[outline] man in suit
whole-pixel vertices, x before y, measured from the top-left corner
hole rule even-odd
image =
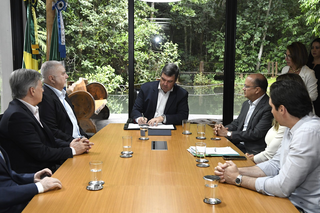
[[[82,130],[76,118],[73,106],[64,89],[68,76],[66,73],[65,69],[61,63],[57,61],[48,61],[42,64],[41,71],[44,83],[43,88],[44,91],[43,94],[42,102],[39,103],[39,113],[42,121],[47,124],[53,133],[55,137],[67,141],[71,141],[76,138],[83,137],[88,138],[87,134]]]
[[[271,108],[268,102],[270,97],[266,93],[268,84],[267,79],[261,74],[251,74],[246,78],[245,83],[243,88],[244,94],[248,101],[245,101],[242,106],[241,111],[237,119],[236,119],[229,124],[224,127],[223,125],[217,125],[215,128],[215,133],[220,136],[225,136],[233,143],[244,153],[257,154],[264,150],[266,146],[265,140],[265,136],[268,131],[272,125],[272,121],[273,117],[271,112]]]
[[[0,122],[0,138],[1,144],[8,154],[11,162],[12,169],[19,173],[29,173],[36,172],[44,168],[49,168],[54,172],[67,158],[71,158],[75,155],[81,154],[87,152],[93,144],[86,139],[74,139],[71,143],[55,138],[46,124],[42,122],[39,116],[37,104],[42,100],[43,88],[42,90],[41,74],[34,70],[24,69],[20,69],[12,72],[10,79],[10,84],[13,100],[11,101]]]
[[[57,189],[61,189],[62,186],[61,183],[58,179],[50,177],[52,173],[48,168],[44,169],[35,173],[25,174],[18,174],[12,170],[11,171],[10,161],[4,149],[0,146],[0,204],[0,213],[8,212],[13,213],[20,213],[25,207],[35,194],[46,192],[50,190]]]
[[[136,123],[140,124],[147,123],[150,125],[156,125],[159,123],[169,124],[173,124],[177,125],[181,124],[183,119],[188,119],[189,112],[188,101],[188,92],[176,84],[177,79],[179,74],[179,70],[178,66],[172,63],[168,63],[162,69],[160,81],[149,82],[142,85],[132,110],[132,117]]]
[[[312,114],[312,103],[305,85],[301,85],[299,82],[290,80],[281,80],[272,84],[270,88],[270,98],[269,102],[272,108],[272,113],[280,125],[288,127],[284,133],[281,145],[276,154],[268,161],[260,163],[255,166],[238,168],[231,160],[224,163],[219,163],[215,170],[215,175],[220,176],[222,182],[232,184],[253,190],[271,196],[286,197],[302,212],[320,212],[320,183],[319,179],[320,175],[320,118]]]

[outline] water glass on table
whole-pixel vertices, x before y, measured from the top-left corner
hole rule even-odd
[[[122,146],[123,148],[120,157],[124,158],[128,158],[132,157],[133,152],[132,149],[132,136],[122,136]]]
[[[148,135],[148,131],[149,125],[147,124],[141,124],[140,127],[140,136],[139,140],[149,140]]]
[[[204,200],[203,200],[205,203],[214,205],[215,204],[220,204],[221,202],[221,201],[218,197],[217,199],[218,193],[218,187],[217,189],[220,179],[220,177],[219,176],[211,175],[207,175],[203,177],[205,181],[204,192]]]
[[[209,162],[206,158],[205,160],[206,152],[206,143],[202,142],[196,142],[195,146],[196,152],[196,158],[197,156],[196,162],[198,162],[197,166],[200,167],[209,167],[208,161]]]
[[[183,131],[182,134],[187,135],[193,134],[190,132],[190,121],[186,119],[184,120],[182,120],[182,127]]]
[[[102,179],[102,168],[103,162],[101,161],[90,161],[89,164],[90,168],[91,178],[88,186],[87,187],[88,190],[92,190],[93,191],[102,189],[104,187],[102,186],[105,182]]]
[[[200,124],[197,124],[197,135],[196,139],[203,140],[207,139],[206,138],[205,136],[206,124],[202,123],[198,123]]]

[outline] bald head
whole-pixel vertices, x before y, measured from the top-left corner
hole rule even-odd
[[[260,87],[264,94],[265,93],[266,93],[268,85],[268,82],[264,75],[263,75],[259,73],[255,74],[252,74],[247,77],[249,77],[253,79],[253,84],[254,82],[255,86]]]
[[[245,97],[252,101],[252,102],[254,101],[266,93],[267,88],[268,84],[267,79],[261,74],[252,74],[246,77],[245,82],[243,89]]]

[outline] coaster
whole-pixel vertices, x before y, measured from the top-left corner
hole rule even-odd
[[[196,166],[203,168],[205,168],[211,166],[207,163],[198,163],[200,164],[196,164]]]
[[[190,135],[193,134],[189,131],[185,131],[183,132],[182,133],[182,134],[186,135]]]
[[[88,190],[93,191],[97,191],[103,189],[103,186],[101,185],[89,185],[85,188]]]
[[[196,137],[196,139],[201,140],[205,140],[207,138],[205,137]]]
[[[196,162],[203,163],[207,163],[210,162],[206,159],[196,159]]]
[[[205,198],[203,201],[208,204],[212,204],[213,205],[222,203],[221,202],[221,200],[217,198]]]
[[[132,155],[133,153],[133,151],[122,151],[121,154],[124,155]]]
[[[129,154],[123,154],[119,156],[122,158],[131,158],[133,156]]]
[[[221,138],[215,137],[213,138],[210,139],[212,140],[221,140]]]
[[[101,185],[105,184],[105,182],[101,180],[99,181],[91,181],[87,184],[92,185]]]
[[[140,136],[139,140],[149,140],[149,138],[141,138]]]

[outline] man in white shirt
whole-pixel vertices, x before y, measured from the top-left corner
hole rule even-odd
[[[253,154],[257,154],[264,150],[266,146],[265,140],[265,136],[272,125],[272,121],[273,117],[271,113],[271,108],[268,103],[269,99],[268,95],[266,94],[268,83],[266,78],[261,74],[252,74],[247,76],[243,89],[244,95],[248,100],[243,103],[239,116],[229,124],[225,126],[221,125],[216,125],[215,129],[215,133],[220,136],[225,136],[233,143],[244,153]]]
[[[320,175],[320,118],[316,116],[310,115],[312,108],[312,104],[308,92],[305,87],[297,82],[288,80],[280,80],[271,85],[269,102],[272,108],[272,113],[279,124],[288,127],[285,132],[279,149],[274,157],[270,160],[251,167],[238,168],[232,161],[226,161],[224,164],[220,163],[215,168],[215,174],[220,176],[222,182],[241,186],[268,195],[282,197],[288,197],[293,204],[300,210],[306,212],[320,212],[320,183],[319,179]]]
[[[82,130],[77,120],[71,101],[68,97],[64,88],[66,84],[68,76],[63,65],[57,61],[48,61],[42,64],[41,71],[44,83],[43,88],[44,91],[43,94],[42,102],[38,104],[40,116],[43,122],[46,123],[53,133],[55,137],[67,141],[71,141],[74,139],[84,137],[88,138],[87,134]]]
[[[179,70],[178,66],[172,63],[168,63],[162,69],[160,81],[149,82],[142,85],[137,98],[135,102],[133,107],[131,116],[136,123],[141,124],[147,123],[150,125],[156,125],[159,123],[181,125],[183,119],[188,119],[189,112],[188,101],[188,92],[176,84],[177,79],[179,74]]]

